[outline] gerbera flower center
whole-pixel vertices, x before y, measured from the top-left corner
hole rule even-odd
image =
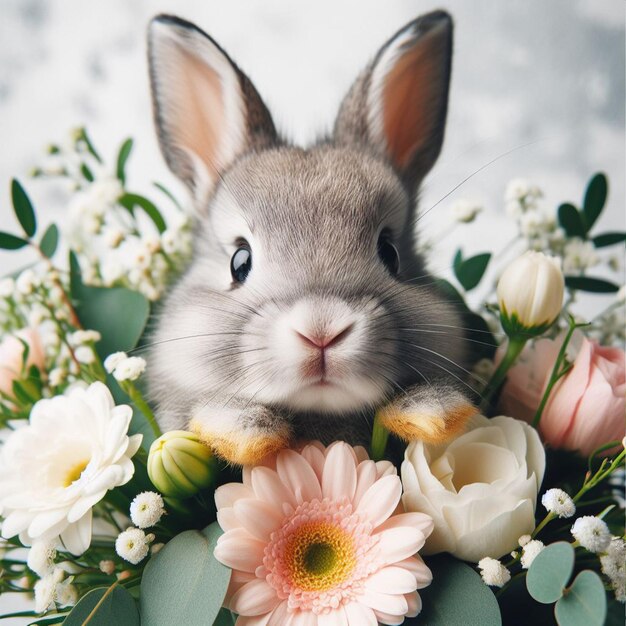
[[[323,591],[334,587],[347,579],[354,568],[356,562],[354,544],[351,535],[342,528],[327,522],[314,522],[301,525],[288,540],[285,549],[284,561],[293,582],[300,589],[306,591]]]
[[[63,487],[68,487],[80,478],[83,472],[89,463],[89,459],[79,461],[73,464],[68,468],[64,474],[63,481]]]

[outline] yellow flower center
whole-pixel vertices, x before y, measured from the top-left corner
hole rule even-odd
[[[83,472],[87,466],[90,460],[82,460],[72,465],[65,473],[63,481],[63,487],[68,487],[80,478]]]
[[[354,568],[356,561],[353,538],[341,528],[327,522],[313,522],[301,525],[287,542],[285,553],[285,561],[293,582],[296,586],[305,591],[323,591],[334,587],[347,579]]]

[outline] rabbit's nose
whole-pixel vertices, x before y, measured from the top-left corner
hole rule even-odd
[[[350,333],[355,323],[350,323],[342,329],[323,332],[317,332],[311,331],[307,332],[303,332],[294,329],[294,331],[299,338],[307,345],[323,350],[339,343]]]

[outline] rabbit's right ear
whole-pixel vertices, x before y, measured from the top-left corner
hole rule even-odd
[[[239,156],[248,150],[270,146],[278,140],[271,116],[253,85],[214,40],[193,24],[172,16],[161,15],[151,20],[148,37],[150,74],[154,113],[161,149],[170,169],[192,189],[197,206],[202,207],[222,174]]]

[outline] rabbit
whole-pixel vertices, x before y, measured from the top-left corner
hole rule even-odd
[[[157,418],[163,430],[190,429],[227,462],[246,465],[301,440],[368,442],[376,410],[384,426],[404,440],[442,441],[460,431],[476,410],[459,383],[458,368],[464,362],[466,347],[457,310],[438,292],[417,249],[415,227],[419,185],[438,157],[444,136],[451,66],[453,23],[446,11],[435,11],[410,22],[385,43],[369,66],[358,77],[341,103],[332,134],[307,148],[295,147],[279,135],[271,116],[253,84],[212,38],[190,22],[166,14],[155,17],[149,25],[148,52],[154,116],[161,150],[170,170],[190,188],[196,216],[194,254],[187,272],[169,292],[156,325],[154,344],[148,356],[148,393],[157,405]]]

